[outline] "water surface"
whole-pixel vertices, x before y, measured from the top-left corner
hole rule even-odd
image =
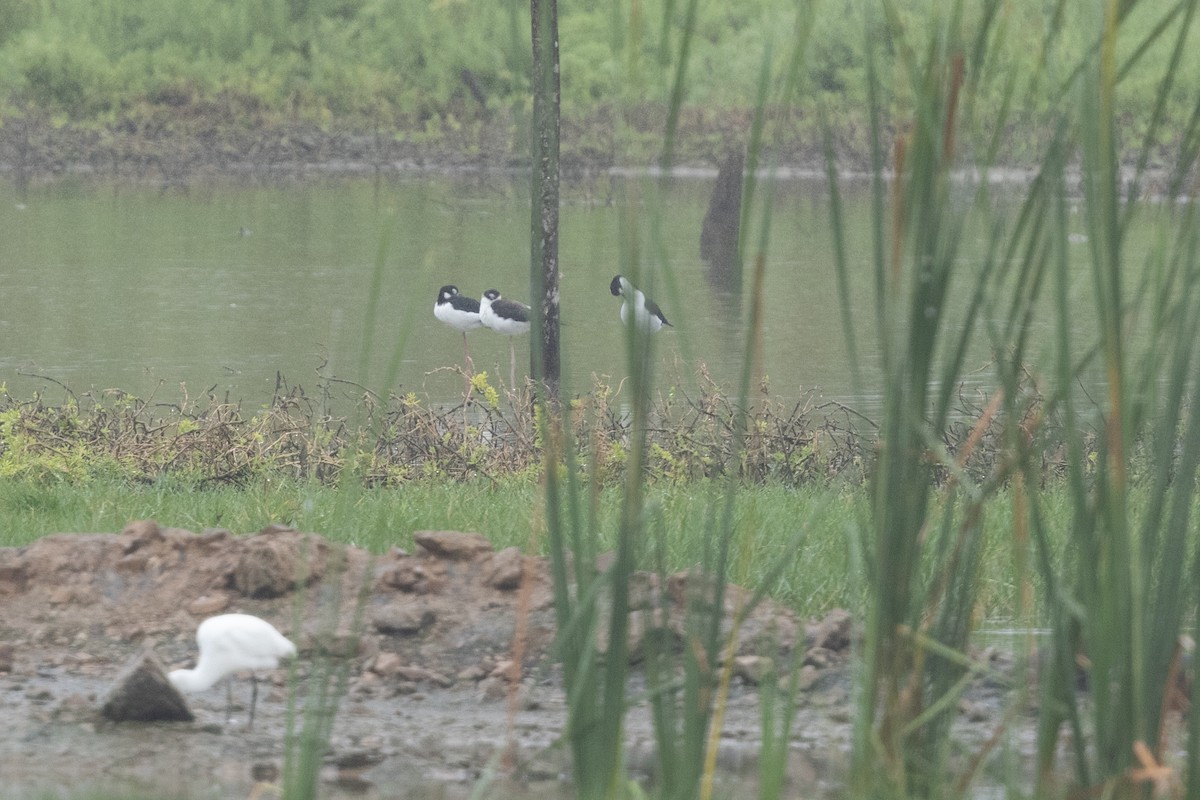
[[[228,180],[171,188],[77,177],[19,191],[12,182],[0,182],[0,378],[17,397],[59,381],[78,393],[114,388],[176,401],[183,386],[192,397],[207,393],[255,404],[269,399],[279,376],[314,393],[321,374],[344,393],[415,391],[437,402],[452,402],[461,392],[462,337],[431,315],[437,288],[451,282],[475,298],[492,286],[511,298],[529,301],[529,203],[526,177],[499,172],[462,175],[424,174],[375,180],[358,176],[266,185]],[[675,327],[655,337],[661,378],[688,388],[701,370],[732,391],[742,368],[744,300],[721,290],[699,254],[700,231],[712,186],[711,178],[677,179],[662,188],[661,204],[642,179],[615,177],[565,183],[560,246],[564,381],[570,392],[585,391],[595,377],[616,383],[627,373],[618,302],[607,290],[613,274],[647,272],[655,258],[668,266],[672,280],[658,279],[651,292]],[[781,181],[775,196],[765,296],[762,367],[773,393],[791,403],[809,395],[844,402],[870,414],[878,404],[868,197],[851,187],[846,188],[846,220],[851,253],[852,306],[862,359],[862,385],[852,382],[837,294],[827,195],[822,181]],[[475,367],[509,381],[509,339],[482,329],[469,336]],[[518,381],[528,369],[528,336],[518,340]],[[987,347],[981,343],[969,357],[969,369],[987,364]],[[966,244],[965,253],[982,250],[982,232]]]

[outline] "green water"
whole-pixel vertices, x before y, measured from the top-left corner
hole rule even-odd
[[[260,184],[230,180],[173,188],[74,177],[20,191],[10,181],[0,183],[0,378],[18,398],[42,387],[59,397],[58,380],[78,393],[115,388],[176,403],[182,391],[257,404],[271,397],[278,375],[316,395],[321,372],[335,395],[414,391],[440,403],[461,395],[462,336],[431,315],[437,289],[449,282],[475,298],[492,286],[513,299],[529,301],[528,184],[522,175],[482,173],[464,176],[420,175],[379,180],[357,177]],[[675,291],[661,279],[652,294],[676,327],[656,336],[661,378],[694,392],[696,374],[703,368],[721,386],[733,390],[742,370],[744,303],[714,288],[699,254],[699,235],[712,186],[712,178],[676,179],[666,189],[662,205],[628,190],[637,179],[606,178],[564,184],[560,248],[564,383],[571,393],[587,390],[594,375],[617,384],[626,373],[618,302],[607,289],[615,272],[634,273],[620,242],[637,239],[642,271],[648,270],[658,228]],[[848,186],[846,212],[852,257],[853,301],[863,365],[861,388],[852,383],[837,296],[826,192],[822,182],[783,181],[776,192],[766,284],[763,364],[772,392],[790,402],[817,392],[817,402],[833,398],[869,413],[877,406],[868,197]],[[480,329],[469,336],[475,368],[509,381],[509,340]],[[528,370],[528,336],[518,339],[518,381]],[[988,352],[981,344],[969,366],[986,364]],[[622,205],[637,194],[636,213],[623,214]],[[382,247],[383,271],[375,266]]]

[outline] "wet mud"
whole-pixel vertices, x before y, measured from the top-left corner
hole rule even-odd
[[[0,779],[6,798],[86,797],[98,790],[160,798],[248,797],[281,779],[287,730],[289,685],[302,697],[316,653],[341,652],[349,659],[349,680],[321,772],[323,797],[467,797],[479,781],[495,776],[489,797],[570,797],[569,763],[560,740],[567,715],[560,670],[553,660],[554,617],[547,563],[511,549],[497,552],[477,533],[418,531],[416,553],[393,551],[381,556],[333,546],[321,536],[274,526],[249,536],[215,529],[196,533],[141,520],[118,534],[58,534],[21,548],[0,549],[0,690],[7,728],[0,736]],[[790,747],[789,781],[807,797],[834,795],[847,765],[851,731],[851,618],[838,610],[822,620],[799,621],[788,609],[765,603],[740,629],[736,674],[724,717],[718,763],[722,785],[731,789],[753,783],[761,733],[759,678],[765,651],[783,665],[800,653],[802,695]],[[101,718],[100,699],[129,660],[150,648],[169,669],[195,665],[194,628],[207,616],[235,610],[264,617],[290,636],[301,652],[293,675],[281,668],[261,682],[254,727],[246,727],[249,680],[233,680],[234,712],[227,723],[225,685],[186,697],[195,722],[114,723]],[[634,583],[633,614],[646,614],[670,597],[670,629],[681,632],[691,576],[638,574]],[[993,734],[1004,688],[981,679],[959,712],[964,748]],[[633,776],[653,781],[654,736],[645,702],[629,712],[625,758]],[[630,660],[640,660],[644,625],[634,623]],[[635,662],[630,697],[645,693],[644,678]],[[518,619],[522,619],[520,665],[512,657]],[[727,611],[745,597],[731,586]]]

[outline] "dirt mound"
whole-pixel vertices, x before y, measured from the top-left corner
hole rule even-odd
[[[440,531],[417,532],[414,554],[395,549],[378,557],[356,547],[338,548],[320,536],[273,525],[247,537],[216,529],[196,533],[139,520],[118,534],[56,534],[22,548],[0,549],[0,643],[0,687],[14,702],[14,726],[22,735],[0,741],[0,762],[11,765],[12,785],[30,793],[46,789],[46,778],[74,785],[81,775],[105,775],[125,790],[138,785],[168,795],[174,785],[163,785],[164,770],[184,789],[210,781],[219,764],[240,764],[224,780],[235,793],[279,766],[285,722],[284,693],[278,688],[261,701],[254,731],[223,727],[224,691],[189,696],[199,722],[194,725],[149,725],[155,734],[144,736],[138,726],[108,724],[97,717],[98,698],[130,656],[151,648],[170,666],[191,666],[196,656],[194,638],[198,621],[213,614],[240,610],[269,620],[299,645],[301,666],[318,649],[356,642],[348,696],[343,702],[328,764],[336,779],[340,765],[354,764],[354,780],[363,781],[363,762],[376,782],[420,767],[436,783],[468,782],[512,730],[504,699],[514,681],[519,681],[518,739],[525,749],[546,747],[560,734],[565,715],[558,671],[549,656],[554,636],[553,596],[546,559],[524,556],[515,548],[495,552],[480,534]],[[640,640],[666,600],[671,609],[667,626],[682,644],[685,603],[703,593],[690,574],[677,574],[662,582],[655,574],[639,573],[633,583],[630,659],[644,655]],[[745,692],[762,672],[762,652],[787,653],[806,633],[789,611],[767,604],[761,605],[740,629],[738,669]],[[808,629],[811,673],[849,643],[848,615]],[[80,756],[77,774],[43,768],[45,736],[76,753],[94,753],[104,768]],[[178,743],[194,762],[182,772],[165,765],[178,755],[168,742],[188,735]],[[520,616],[524,640],[522,664],[513,664],[512,650]],[[725,604],[730,612],[748,597],[743,589],[728,587]],[[196,734],[235,730],[238,734],[200,743]],[[557,777],[562,764],[541,771]]]

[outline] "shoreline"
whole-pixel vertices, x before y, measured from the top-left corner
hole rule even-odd
[[[131,124],[105,128],[66,125],[59,127],[19,117],[0,125],[0,175],[16,182],[21,189],[74,177],[112,179],[124,182],[148,182],[164,186],[185,186],[206,180],[233,179],[283,183],[321,178],[399,177],[417,175],[509,175],[519,178],[528,174],[530,159],[509,146],[509,137],[464,135],[464,130],[431,136],[403,130],[388,135],[324,130],[314,125],[294,124],[249,127],[225,124],[149,130]],[[668,178],[676,180],[714,180],[725,154],[737,146],[726,128],[719,146],[712,145],[713,130],[699,129],[681,135],[675,167],[665,171],[641,151],[628,158],[564,144],[559,170],[565,183],[603,178]],[[822,153],[794,144],[781,147],[776,166],[758,169],[758,177],[790,182],[825,183],[828,175]],[[1001,162],[983,171],[965,159],[952,178],[961,185],[1028,186],[1038,175],[1037,165]],[[854,148],[841,148],[837,154],[839,179],[848,184],[870,182],[869,159]],[[1162,201],[1170,172],[1157,162],[1142,173],[1142,197]],[[1079,191],[1082,176],[1077,164],[1066,169],[1072,195]],[[1137,177],[1134,167],[1122,167],[1122,182],[1128,184]],[[884,172],[885,181],[894,177],[890,169]]]

